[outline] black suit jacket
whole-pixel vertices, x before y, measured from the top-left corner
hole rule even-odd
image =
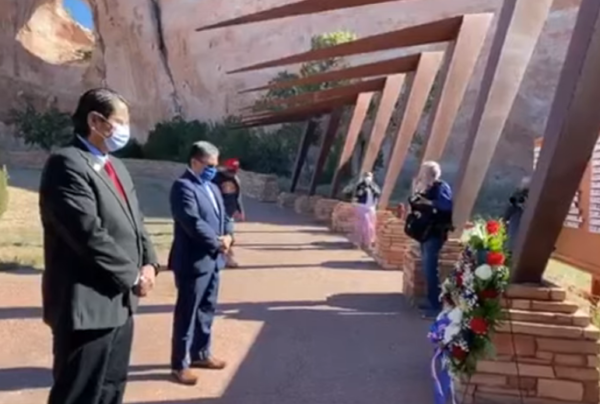
[[[133,182],[125,166],[117,158],[109,157],[127,196],[127,203],[123,200],[104,168],[100,159],[89,152],[85,145],[76,140],[72,146],[59,150],[51,155],[45,165],[40,186],[40,210],[44,231],[45,269],[42,282],[43,308],[44,321],[52,328],[79,330],[113,328],[124,324],[136,309],[138,300],[132,291],[142,265],[157,263],[156,255],[145,229]]]

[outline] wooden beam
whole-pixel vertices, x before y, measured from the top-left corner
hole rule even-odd
[[[334,144],[338,131],[343,113],[343,108],[336,108],[331,114],[329,120],[327,129],[323,137],[310,184],[309,191],[309,195],[314,195],[316,192],[317,186],[328,158],[331,154],[331,150]]]
[[[465,16],[456,40],[446,52],[446,61],[440,76],[442,87],[438,89],[439,93],[435,97],[430,120],[426,131],[427,139],[425,150],[422,157],[423,161],[440,159],[446,144],[449,135],[461,105],[477,61],[483,46],[494,15],[489,14],[473,14]]]
[[[274,82],[263,86],[248,89],[240,91],[239,93],[245,93],[275,89],[283,89],[292,87],[317,84],[335,81],[350,80],[369,77],[382,76],[399,73],[407,73],[415,70],[421,57],[421,53],[417,53],[401,57],[347,68],[303,77],[295,79]]]
[[[319,60],[374,52],[413,46],[430,44],[451,41],[455,39],[463,23],[464,18],[477,16],[477,14],[458,16],[388,32],[329,47],[317,49],[245,67],[229,72],[230,74],[283,66]],[[491,16],[493,14],[482,14]]]
[[[600,131],[600,115],[597,108],[600,103],[600,81],[597,76],[600,69],[600,0],[582,0],[570,43],[560,77],[544,135],[544,141],[532,180],[527,206],[521,221],[513,262],[512,281],[519,283],[540,282],[572,201],[591,156]]]
[[[411,143],[419,123],[433,86],[435,78],[438,73],[444,57],[444,52],[425,52],[421,58],[414,77],[406,107],[391,155],[379,203],[380,207],[387,207],[401,171]]]
[[[371,103],[374,93],[372,92],[359,94],[346,135],[344,144],[337,166],[332,183],[331,192],[331,197],[334,198],[336,197],[340,187],[341,177],[345,167],[349,164],[362,128],[363,124]]]
[[[461,233],[464,226],[468,221],[509,115],[553,3],[553,0],[522,1],[518,0],[505,0],[499,16],[497,27],[480,88],[455,187],[456,191],[453,221],[457,234]]]
[[[384,89],[380,101],[378,109],[370,136],[367,149],[365,153],[361,167],[361,173],[372,171],[386,133],[391,118],[396,106],[406,75],[404,74],[395,74],[387,77]]]
[[[261,105],[259,109],[254,109],[254,111],[260,111],[279,106],[294,106],[319,102],[334,98],[354,95],[355,96],[363,92],[376,92],[380,91],[384,88],[386,81],[384,77],[360,82],[344,86],[337,87],[324,90],[304,93],[292,97],[275,100]]]
[[[315,114],[320,113],[324,110],[330,110],[339,107],[355,103],[358,94],[351,94],[339,97],[332,98],[306,105],[295,106],[281,111],[265,111],[247,115],[241,117],[243,122],[259,119],[270,117],[274,117],[299,114],[305,113],[310,114],[311,112]]]
[[[307,154],[314,137],[318,124],[316,120],[311,119],[307,123],[305,131],[298,149],[291,180],[290,192],[294,193],[296,190],[302,169],[306,160]]]
[[[372,5],[394,1],[406,1],[404,0],[305,0],[260,11],[235,18],[218,23],[207,25],[196,29],[196,32],[245,24],[267,21],[289,17],[324,12],[334,10]]]

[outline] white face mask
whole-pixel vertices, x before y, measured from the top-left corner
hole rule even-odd
[[[110,153],[115,152],[121,149],[127,145],[130,139],[130,129],[129,125],[122,125],[113,123],[113,128],[111,137],[105,138],[104,143]]]

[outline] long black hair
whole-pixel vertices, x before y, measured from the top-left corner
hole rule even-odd
[[[118,101],[127,105],[127,103],[123,97],[115,91],[108,88],[95,88],[87,91],[80,97],[76,111],[72,116],[72,120],[75,134],[86,137],[90,135],[90,129],[88,123],[88,116],[90,112],[96,112],[107,119],[115,112]]]

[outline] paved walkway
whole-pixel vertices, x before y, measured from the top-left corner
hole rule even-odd
[[[171,274],[160,275],[160,284],[152,297],[145,301],[137,318],[131,376],[126,403],[137,404],[388,404],[394,403],[423,404],[430,402],[431,387],[428,365],[431,349],[425,338],[428,325],[409,309],[401,294],[402,273],[379,270],[366,255],[352,248],[345,240],[310,222],[272,205],[250,203],[248,215],[254,222],[239,225],[239,259],[245,267],[223,272],[219,314],[214,331],[214,351],[231,365],[223,372],[201,371],[201,385],[190,388],[172,384],[168,377],[168,366],[171,314],[175,295]],[[0,274],[0,404],[44,404],[51,380],[49,369],[51,361],[50,334],[40,320],[39,275],[22,273]]]

